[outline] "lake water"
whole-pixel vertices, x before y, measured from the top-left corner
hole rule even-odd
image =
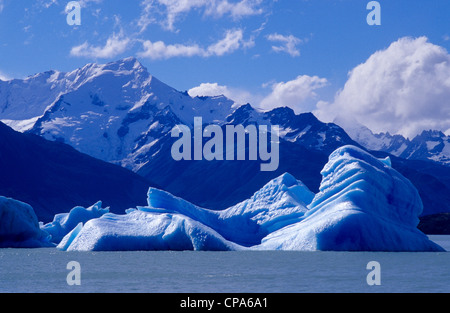
[[[0,292],[58,292],[80,292],[187,293],[248,293],[359,292],[401,292],[412,293],[419,292],[446,293],[450,292],[450,252],[436,253],[320,252],[286,252],[280,251],[258,252],[87,252],[63,252],[51,249],[0,249]],[[370,261],[377,261],[380,265],[381,286],[369,286],[365,278],[372,272],[366,268]],[[67,264],[75,260],[80,266],[79,276],[81,285],[68,286],[67,279],[73,268],[67,269]],[[450,236],[430,236],[430,238],[450,251]]]

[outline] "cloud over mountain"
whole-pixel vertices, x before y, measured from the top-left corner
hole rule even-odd
[[[450,54],[443,47],[430,43],[427,37],[412,38],[404,37],[392,43],[387,49],[376,52],[368,60],[354,68],[349,74],[349,78],[342,90],[337,93],[333,103],[325,102],[318,102],[317,114],[321,119],[329,120],[340,114],[354,117],[360,122],[376,132],[387,131],[410,137],[418,134],[424,129],[439,129],[445,131],[450,129],[450,106],[448,102],[450,98]]]

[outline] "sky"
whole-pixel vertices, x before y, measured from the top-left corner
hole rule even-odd
[[[73,14],[73,8],[65,8],[70,1],[54,0],[0,0],[0,80],[23,78],[46,70],[71,71],[88,63],[105,63],[131,56],[136,57],[156,78],[181,91],[188,91],[192,95],[212,95],[223,94],[242,104],[249,102],[255,107],[267,110],[279,106],[289,106],[298,113],[312,112],[325,122],[331,122],[338,116],[354,120],[367,126],[375,132],[389,131],[411,137],[426,129],[435,129],[450,133],[450,0],[379,0],[380,11],[375,11],[369,0],[76,0],[80,6],[80,25],[68,25],[67,16]],[[380,19],[381,25],[368,25],[368,15],[374,13]]]

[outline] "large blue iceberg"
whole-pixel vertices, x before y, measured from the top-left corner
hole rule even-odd
[[[320,187],[320,191],[309,206],[303,220],[270,234],[264,238],[258,249],[353,251],[444,251],[441,247],[429,240],[427,236],[417,229],[419,221],[418,216],[422,213],[423,207],[420,197],[415,187],[405,178],[390,166],[390,159],[378,160],[365,151],[352,146],[346,146],[338,149],[330,155],[329,160],[322,172],[323,179]]]
[[[249,199],[222,211],[215,211],[201,208],[161,190],[150,188],[148,192],[148,206],[129,209],[122,215],[107,213],[79,224],[59,242],[58,249],[72,251],[159,250],[286,250],[371,251],[445,251],[416,228],[423,208],[419,194],[411,183],[391,167],[389,159],[379,160],[357,147],[345,146],[332,153],[322,172],[323,178],[319,192],[316,196],[300,181],[287,173],[271,181]]]

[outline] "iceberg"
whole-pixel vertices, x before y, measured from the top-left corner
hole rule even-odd
[[[70,227],[58,217],[56,226],[65,224],[66,235],[58,245],[59,249],[69,251],[175,250],[202,250],[217,251],[242,250],[359,251],[446,251],[417,229],[423,207],[421,199],[414,185],[394,169],[389,158],[378,159],[362,149],[352,146],[344,146],[336,150],[329,156],[329,160],[321,172],[323,178],[318,193],[314,194],[300,181],[286,173],[268,183],[250,198],[220,212],[202,208],[162,190],[150,188],[147,195],[148,206],[129,209],[123,215],[107,213],[86,222],[74,218]]]
[[[74,233],[68,234],[57,248],[64,250],[92,251],[131,250],[240,250],[261,243],[261,239],[271,232],[299,220],[307,210],[306,205],[313,200],[314,195],[302,182],[297,180],[291,174],[284,174],[268,183],[251,198],[230,208],[223,211],[215,211],[201,208],[161,190],[150,188],[148,192],[148,206],[127,210],[125,215],[120,215],[108,213],[97,219],[92,219]]]
[[[321,173],[323,177],[319,192],[308,207],[308,211],[301,221],[274,232],[265,237],[257,248],[265,250],[311,250],[334,251],[445,251],[431,240],[417,228],[423,207],[419,194],[413,184],[391,167],[389,159],[379,160],[363,150],[353,146],[344,146],[333,152]]]
[[[66,251],[148,251],[161,250],[182,251],[187,250],[206,251],[217,251],[238,250],[239,248],[236,244],[229,242],[212,229],[190,218],[180,214],[160,213],[152,213],[131,209],[124,215],[108,213],[99,218],[88,221],[84,226],[80,224],[60,242],[57,248]]]
[[[10,198],[0,197],[0,248],[30,248],[49,247],[53,246],[49,241],[49,235],[40,229],[37,217],[32,207],[27,204]]]
[[[51,235],[51,241],[56,244],[60,243],[60,241],[80,223],[85,223],[91,219],[98,218],[105,214],[109,212],[109,208],[102,209],[102,201],[98,201],[97,203],[88,208],[78,206],[74,208],[68,213],[61,213],[55,215],[53,221],[40,227],[44,231]]]

